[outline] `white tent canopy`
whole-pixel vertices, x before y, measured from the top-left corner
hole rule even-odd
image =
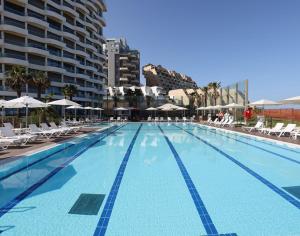
[[[276,105],[280,105],[282,104],[271,100],[261,99],[263,100],[259,100],[255,102],[249,104],[249,105],[254,106],[269,106]]]
[[[77,103],[69,100],[67,99],[60,99],[62,100],[58,100],[51,102],[47,103],[48,105],[52,105],[63,106],[64,120],[65,118],[65,106],[79,106],[81,105]]]
[[[67,109],[83,109],[83,107],[79,106],[71,106],[69,107],[65,108]]]
[[[300,96],[295,96],[297,97],[293,97],[285,99],[282,101],[281,102],[285,104],[300,104]]]
[[[145,110],[150,111],[155,111],[159,109],[152,107],[150,107]]]
[[[63,106],[79,106],[81,105],[77,103],[69,100],[67,99],[60,99],[62,100],[58,100],[51,102],[49,102],[48,105],[52,105]]]
[[[47,107],[47,104],[40,101],[29,96],[23,96],[21,97],[7,101],[5,104],[5,108],[20,108],[27,107],[32,108]]]
[[[245,106],[240,104],[233,103],[229,104],[223,107],[228,108],[236,108],[236,109],[240,108],[244,108]]]
[[[83,108],[85,110],[93,110],[95,108],[88,106]]]
[[[10,100],[5,103],[5,108],[21,108],[26,107],[26,129],[28,125],[28,108],[36,108],[47,107],[47,104],[40,101],[29,96],[23,96],[18,98]]]
[[[116,111],[125,111],[130,110],[128,108],[120,107],[113,109]]]
[[[168,104],[165,104],[161,106],[157,107],[157,109],[166,111],[175,110],[179,110],[177,109],[182,108],[178,106],[170,103],[166,103]]]
[[[100,111],[104,111],[104,109],[102,108],[92,108],[95,110]]]

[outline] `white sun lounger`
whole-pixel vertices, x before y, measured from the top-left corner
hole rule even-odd
[[[155,117],[155,121],[154,119],[155,122],[159,122],[159,117]]]
[[[275,134],[282,131],[284,126],[284,123],[278,123],[272,128],[266,128],[260,129],[261,131],[262,132],[269,135],[274,134]]]
[[[169,122],[173,122],[172,121],[171,117],[167,117],[167,121]]]
[[[152,117],[150,115],[147,119],[148,122],[151,122],[152,121]]]
[[[279,132],[275,132],[275,133],[279,133],[278,136],[279,137],[283,136],[287,134],[291,135],[291,134],[296,128],[296,124],[288,124],[287,126],[280,131]]]
[[[30,134],[34,134],[43,136],[49,139],[53,137],[54,136],[59,136],[57,131],[53,130],[43,130],[39,128],[34,124],[30,124],[29,126],[30,132]]]
[[[12,142],[12,144],[19,145],[24,145],[29,141],[28,137],[22,137],[18,135],[16,135],[13,133],[9,132],[8,128],[6,127],[0,127],[0,133],[3,139],[11,140]]]
[[[74,131],[70,128],[66,127],[59,127],[53,122],[51,122],[49,123],[51,128],[50,130],[61,130],[64,135],[66,135],[72,131]]]
[[[251,127],[250,126],[246,127],[242,127],[242,129],[247,130],[249,132],[256,131],[262,129],[264,127],[264,123],[262,121],[258,121],[255,126]]]
[[[13,126],[10,124],[7,125],[1,129],[1,135],[7,138],[15,138],[24,139],[24,144],[27,144],[25,143],[33,141],[37,140],[38,136],[37,135],[27,134],[18,134],[20,135],[15,134],[15,133],[11,127]]]

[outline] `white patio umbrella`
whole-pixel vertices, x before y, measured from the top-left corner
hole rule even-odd
[[[285,99],[282,101],[280,101],[284,104],[300,104],[300,96],[295,96],[297,97],[293,97],[291,98]]]
[[[113,109],[116,111],[125,111],[130,110],[128,108],[120,107],[118,108]]]
[[[259,100],[255,102],[248,104],[251,106],[255,106],[262,107],[263,111],[263,116],[264,114],[264,107],[267,106],[281,105],[282,104],[271,100],[261,99],[263,100]]]
[[[183,111],[183,116],[185,116],[185,111],[189,109],[185,108],[186,107],[180,107],[176,110],[181,111]]]
[[[65,109],[70,109],[71,111],[71,109],[75,111],[75,118],[77,121],[77,110],[79,109],[83,109],[83,107],[79,105],[80,106],[76,106],[75,105],[68,107]]]
[[[81,105],[77,103],[69,100],[67,99],[60,99],[62,100],[57,100],[52,102],[46,103],[49,105],[53,105],[62,106],[63,108],[64,118],[65,120],[65,107],[68,106],[79,106]]]
[[[100,119],[102,119],[102,111],[104,111],[104,109],[102,108],[94,108],[94,110],[99,111],[100,115]]]
[[[21,108],[25,107],[26,109],[26,129],[28,125],[28,108],[36,108],[47,107],[47,104],[40,101],[29,96],[23,96],[18,98],[10,100],[5,103],[5,108]]]
[[[233,103],[229,104],[223,107],[231,109],[229,108],[231,108],[235,110],[235,121],[237,117],[237,111],[236,113],[237,109],[240,109],[245,107],[245,106],[240,104]]]
[[[3,125],[4,115],[4,110],[6,102],[5,100],[1,99],[0,101],[0,105],[2,109],[2,115],[1,113],[2,119],[2,123]]]
[[[152,107],[150,107],[145,110],[150,111],[154,111],[154,116],[156,116],[156,111],[159,109]]]
[[[157,107],[157,109],[162,110],[168,111],[167,110],[169,111],[172,110],[176,110],[181,107],[178,106],[170,103],[166,103],[168,104],[165,104],[161,106]]]

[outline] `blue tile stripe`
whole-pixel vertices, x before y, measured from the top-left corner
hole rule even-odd
[[[68,146],[64,146],[64,147],[48,155],[27,165],[12,172],[6,175],[1,177],[0,180],[1,181],[8,178],[13,175],[14,175],[23,170],[27,169],[27,168],[32,166],[40,162],[53,156],[74,146],[76,144],[69,144]],[[117,126],[113,126],[103,131],[101,131],[97,134],[104,134],[111,131],[112,129],[116,127]],[[26,158],[25,156],[24,158]]]
[[[235,141],[241,143],[255,148],[266,152],[274,155],[280,158],[293,162],[297,164],[300,164],[300,161],[298,161],[289,157],[283,155],[266,149],[253,144],[248,143],[238,139],[231,137],[227,135],[226,135],[211,131],[212,130],[202,128],[200,127],[196,127],[199,129],[210,132],[211,133],[222,136]],[[178,127],[177,125],[176,127]]]
[[[253,137],[249,137],[249,136],[247,137],[241,134],[239,134],[235,133],[235,135],[244,139],[249,140],[255,141],[258,142],[274,147],[289,151],[299,154],[300,154],[300,151],[295,150],[290,148],[284,147],[281,145],[274,144],[269,142],[258,139]],[[209,127],[205,126],[206,128],[205,129],[198,126],[197,128],[198,128],[209,131],[210,132],[218,134],[220,134],[216,132],[212,132],[210,129],[216,130],[217,129],[213,127]],[[224,135],[224,136],[229,137],[229,136]]]
[[[240,162],[235,159],[235,158],[224,152],[215,146],[211,144],[205,140],[194,134],[188,131],[187,131],[180,127],[176,126],[177,127],[207,145],[222,155],[235,164],[254,177],[266,186],[293,205],[299,209],[300,209],[300,202],[288,194],[278,187],[273,184],[269,181],[258,174]]]
[[[120,166],[113,184],[112,186],[101,215],[94,233],[94,236],[101,236],[105,235],[110,218],[119,189],[127,164],[129,160],[130,155],[139,133],[143,125],[142,123],[137,130],[128,148]]]
[[[74,160],[90,148],[107,137],[123,127],[124,126],[121,126],[111,131],[106,133],[105,136],[104,136],[99,139],[98,139],[86,147],[82,149],[82,150],[72,157],[67,161],[56,168],[47,175],[34,184],[16,197],[1,208],[0,209],[0,218],[8,212],[14,207],[28,196],[47,181],[56,174],[63,169],[68,165]]]
[[[173,145],[160,126],[158,126],[158,127],[164,136],[165,139],[168,145],[171,150],[179,168],[187,186],[196,207],[201,220],[207,234],[211,236],[214,235],[218,235],[218,231],[213,223],[211,218],[198,192],[181,159],[179,155],[175,149]]]

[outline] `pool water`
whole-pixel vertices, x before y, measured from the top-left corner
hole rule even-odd
[[[300,235],[300,149],[284,146],[267,141],[261,141],[241,135],[232,134],[198,125],[177,123],[175,124],[130,123],[113,125],[104,131],[94,133],[85,137],[70,141],[51,149],[0,166],[0,235],[108,235],[113,236],[182,235],[223,235],[232,236],[239,235],[260,236],[264,235],[281,236],[291,236]],[[91,214],[69,214],[82,194],[92,194],[100,199],[87,201],[80,205],[81,210],[95,212]]]

